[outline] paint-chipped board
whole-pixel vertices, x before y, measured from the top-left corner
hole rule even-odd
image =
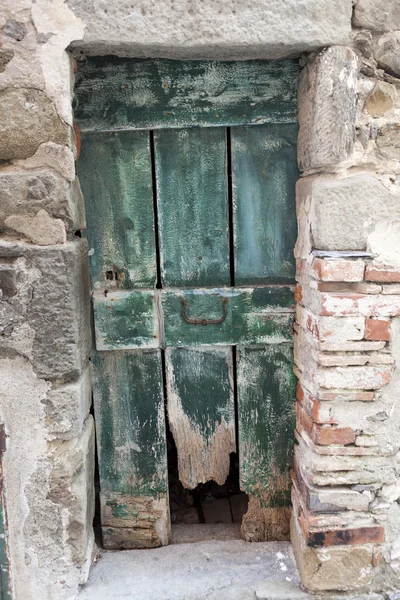
[[[161,275],[164,286],[193,287],[230,285],[228,213],[228,198],[226,168],[226,132],[224,128],[198,128],[196,129],[177,129],[154,131],[154,137],[160,248]]]
[[[232,345],[239,344],[277,344],[292,340],[293,314],[294,309],[293,286],[268,286],[255,288],[189,289],[163,291],[162,298],[164,329],[164,343],[166,347],[171,346]],[[226,311],[226,317],[222,322],[196,325],[185,321],[183,315],[190,320],[212,320],[217,321],[223,317]]]
[[[159,322],[155,289],[135,291],[96,292],[93,295],[93,305],[95,332],[95,343],[97,351],[117,350],[143,348],[157,348],[160,344]]]
[[[238,127],[231,130],[232,189],[234,232],[235,285],[252,285],[272,283],[288,283],[294,280],[295,268],[293,249],[296,241],[297,233],[295,202],[295,184],[299,175],[297,164],[296,144],[298,128],[296,124],[270,124],[257,127]]]
[[[131,59],[108,56],[104,57],[90,57],[79,63],[75,89],[76,97],[75,117],[82,130],[149,129],[178,127],[255,124],[274,122],[295,122],[297,113],[297,82],[299,70],[298,60],[264,61],[259,60],[227,62],[207,61],[178,61],[163,59]]]
[[[240,486],[249,496],[249,509],[242,522],[242,532],[245,538],[250,541],[288,539],[289,534],[290,480],[289,473],[292,463],[295,419],[294,414],[296,380],[293,371],[293,349],[291,344],[280,344],[261,347],[248,347],[238,346],[237,351],[237,388],[240,472]]]
[[[77,169],[85,199],[87,233],[90,249],[90,270],[93,289],[102,289],[116,287],[124,289],[154,287],[156,280],[156,258],[151,157],[149,132],[135,132],[103,133],[82,135],[82,147]]]
[[[194,489],[198,484],[213,480],[222,486],[229,474],[230,462],[230,453],[236,451],[232,353],[232,348],[172,348],[166,350],[167,403],[169,424],[177,447],[179,478],[185,488]]]
[[[166,443],[161,353],[158,349],[150,351],[94,353],[92,358],[94,378],[94,402],[98,443],[101,492],[102,522],[106,543],[109,536],[110,547],[145,547],[148,538],[147,546],[152,547],[168,543],[170,527],[168,505]],[[119,534],[119,543],[115,540]],[[113,532],[106,532],[111,527]]]

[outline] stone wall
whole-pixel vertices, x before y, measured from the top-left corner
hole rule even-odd
[[[91,402],[91,381],[88,361],[90,349],[89,296],[87,243],[75,233],[85,227],[83,199],[75,173],[75,140],[72,125],[71,91],[73,84],[72,60],[65,50],[69,43],[83,34],[83,26],[62,1],[5,1],[0,12],[0,129],[0,388],[1,420],[5,425],[7,437],[3,460],[4,494],[7,517],[7,538],[10,562],[12,597],[18,600],[55,600],[75,597],[79,584],[85,581],[94,551],[92,520],[94,509],[94,421],[89,414]]]
[[[89,413],[91,400],[89,303],[87,247],[79,232],[85,227],[83,200],[75,173],[76,146],[72,109],[74,63],[68,50],[72,46],[74,55],[113,53],[117,55],[223,59],[303,56],[299,98],[299,162],[303,175],[298,185],[298,308],[296,330],[296,369],[299,379],[296,460],[294,469],[292,538],[304,584],[312,590],[333,590],[400,588],[399,411],[397,405],[400,352],[400,199],[399,176],[400,10],[397,0],[293,0],[204,1],[50,0],[4,0],[0,17],[0,162],[0,414],[8,435],[3,467],[12,596],[17,600],[71,600],[86,577],[93,555],[93,420]]]

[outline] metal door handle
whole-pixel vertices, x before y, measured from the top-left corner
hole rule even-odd
[[[181,304],[181,315],[184,321],[187,323],[195,325],[200,325],[219,324],[223,322],[226,318],[227,314],[227,306],[228,298],[221,298],[222,307],[223,313],[221,318],[217,319],[195,318],[189,318],[186,316],[185,309],[187,304],[183,298],[180,302]]]

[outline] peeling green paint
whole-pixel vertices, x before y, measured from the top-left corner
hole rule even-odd
[[[155,290],[141,290],[139,291],[120,291],[104,293],[100,292],[93,294],[93,303],[96,344],[96,349],[100,351],[105,350],[117,350],[141,348],[155,348],[159,346],[159,325],[155,295]]]
[[[296,379],[293,373],[293,349],[291,344],[282,344],[278,346],[252,347],[238,347],[237,378],[238,398],[240,476],[241,488],[248,493],[259,497],[262,505],[277,507],[290,505],[289,472],[292,463],[293,437],[295,422],[294,412]]]
[[[156,280],[156,257],[153,206],[152,179],[149,132],[121,132],[83,135],[81,155],[77,163],[77,169],[85,199],[87,226],[87,234],[90,250],[90,268],[92,287],[98,289],[117,287],[124,289],[154,287]]]
[[[160,242],[161,272],[163,285],[199,287],[230,284],[228,213],[228,196],[226,172],[226,136],[224,128],[209,128],[205,129],[185,129],[156,131],[154,138]]]
[[[166,290],[162,296],[165,346],[229,345],[242,344],[273,344],[291,340],[294,308],[293,288],[282,286],[270,286],[262,288],[237,288],[182,290]],[[227,299],[226,307],[227,317],[221,324],[199,325],[189,324],[183,320],[181,313],[182,308],[181,301],[185,302],[186,316],[218,320],[223,312],[221,299]]]
[[[272,283],[289,283],[294,280],[295,266],[293,251],[297,235],[297,229],[295,203],[295,184],[299,175],[296,158],[297,124],[270,124],[257,127],[240,127],[231,129],[234,229],[235,285],[252,285]]]
[[[78,170],[86,200],[97,351],[93,354],[95,404],[99,450],[103,534],[107,548],[151,547],[169,542],[169,522],[161,349],[165,349],[168,418],[177,444],[180,479],[189,488],[209,479],[223,483],[229,467],[229,453],[235,450],[232,347],[237,344],[237,382],[241,486],[251,497],[243,535],[248,540],[285,539],[289,509],[289,471],[293,441],[293,417],[292,328],[294,313],[294,247],[296,231],[294,184],[298,174],[296,163],[296,94],[298,67],[297,61],[246,61],[240,62],[141,60],[102,57],[86,59],[77,76],[77,120],[84,132]]]
[[[167,494],[167,473],[164,407],[162,380],[161,355],[159,350],[135,352],[107,352],[95,353],[92,359],[94,367],[94,399],[99,448],[99,461],[102,494],[108,494],[108,502],[116,500],[109,493],[156,497]]]
[[[299,71],[298,61],[263,61],[259,60],[226,62],[210,61],[178,61],[163,59],[130,59],[108,56],[104,57],[90,57],[80,64],[76,78],[76,97],[75,116],[82,130],[148,129],[199,126],[258,124],[270,122],[295,122],[297,118],[297,79]]]
[[[178,460],[179,476],[183,486],[192,489],[201,483],[213,480],[222,485],[229,474],[230,462],[230,453],[236,451],[232,353],[232,348],[174,348],[166,351],[167,396],[168,418],[178,451]]]

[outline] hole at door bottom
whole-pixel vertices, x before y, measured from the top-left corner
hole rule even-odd
[[[179,480],[178,465],[178,455],[172,432],[167,430],[169,490],[171,521],[172,526],[179,526],[180,530],[184,526],[196,526],[196,535],[202,535],[211,539],[216,536],[220,537],[223,526],[234,528],[238,534],[234,537],[240,537],[240,526],[243,516],[247,512],[248,504],[248,495],[240,490],[239,479],[239,459],[237,453],[230,453],[230,468],[228,477],[222,486],[213,481],[202,483],[193,489],[186,489]],[[202,534],[198,528],[202,524],[207,525]],[[211,526],[215,526],[215,536]]]

